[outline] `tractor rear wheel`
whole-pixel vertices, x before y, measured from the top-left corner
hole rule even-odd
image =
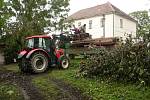
[[[30,64],[32,64],[30,66],[33,73],[40,73],[45,72],[48,68],[48,59],[46,55],[44,53],[40,52],[35,52],[37,53],[34,53],[30,60]]]
[[[59,67],[62,69],[67,69],[69,66],[69,58],[65,56],[62,56],[59,60]]]

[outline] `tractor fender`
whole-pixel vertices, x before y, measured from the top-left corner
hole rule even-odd
[[[49,58],[51,57],[49,55],[45,50],[41,49],[34,49],[32,50],[27,54],[26,58],[29,59],[32,55],[33,54],[36,52],[42,52]]]
[[[16,59],[21,59],[22,58],[26,55],[27,51],[25,50],[21,51],[18,55],[18,58]]]

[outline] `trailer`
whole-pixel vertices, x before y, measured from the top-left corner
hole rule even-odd
[[[90,39],[80,40],[72,41],[71,44],[70,48],[67,50],[67,54],[68,54],[70,58],[74,58],[76,56],[82,55],[86,57],[87,55],[91,55],[96,54],[96,51],[94,50],[97,50],[101,48],[105,48],[109,49],[114,48],[117,44],[118,46],[119,40],[118,38],[111,37],[109,38],[104,38]]]

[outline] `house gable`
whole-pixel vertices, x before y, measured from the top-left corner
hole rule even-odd
[[[68,20],[73,20],[71,19],[76,20],[77,20],[89,18],[99,16],[110,14],[116,14],[123,17],[135,22],[137,21],[135,20],[131,17],[122,11],[118,8],[111,4],[112,3],[107,2],[107,3],[100,5],[89,8],[84,9],[77,12],[68,17]]]

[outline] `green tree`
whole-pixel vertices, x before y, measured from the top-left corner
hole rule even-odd
[[[10,14],[8,12],[6,9],[5,4],[3,0],[1,0],[0,3],[0,38],[2,34],[4,29],[6,20],[8,19]]]
[[[140,37],[141,37],[145,40],[150,40],[150,16],[148,16],[148,11],[137,11],[129,14],[131,15],[131,16],[136,19],[138,23],[137,30],[137,36]]]
[[[1,12],[3,13],[7,12],[10,14],[9,18],[10,19],[5,22],[5,25],[4,32],[7,34],[3,36],[3,40],[4,40],[6,45],[7,45],[4,51],[5,55],[5,60],[7,63],[11,62],[13,58],[16,58],[17,54],[16,54],[18,50],[20,50],[23,46],[24,41],[23,43],[25,37],[30,35],[43,34],[45,29],[50,31],[55,30],[61,30],[66,26],[64,23],[64,22],[68,15],[69,7],[69,0],[7,0],[4,2],[4,6],[5,10],[2,9]]]
[[[69,0],[8,0],[7,4],[8,2],[9,10],[11,6],[10,14],[11,13],[13,13],[13,15],[16,19],[17,25],[17,27],[18,30],[15,31],[19,31],[27,33],[43,33],[45,28],[50,31],[54,29],[56,30],[61,28],[59,27],[63,25],[62,20],[63,20],[67,17],[68,13],[67,13],[69,10],[68,6],[69,4]]]
[[[0,36],[2,33],[2,29],[4,24],[4,20],[2,14],[3,2],[4,1],[0,1],[0,16],[1,14],[0,19]]]

